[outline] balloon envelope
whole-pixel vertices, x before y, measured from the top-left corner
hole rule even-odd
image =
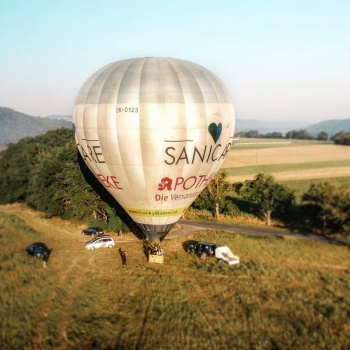
[[[97,178],[148,236],[154,241],[162,239],[214,176],[222,164],[230,148],[235,126],[233,105],[225,88],[219,79],[207,69],[192,62],[171,58],[136,58],[116,62],[102,68],[91,76],[82,87],[75,102],[73,118],[76,142],[83,159]]]

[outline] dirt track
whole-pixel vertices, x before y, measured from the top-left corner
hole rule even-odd
[[[303,234],[285,229],[281,229],[264,226],[246,226],[234,224],[228,224],[183,220],[182,220],[177,225],[178,228],[170,232],[166,237],[166,239],[170,239],[182,237],[185,238],[190,236],[197,232],[205,230],[213,230],[228,231],[243,234],[247,234],[259,236],[288,237],[286,236],[302,239],[309,239],[327,242],[330,243],[350,246],[350,243],[345,240],[330,238],[325,236],[306,233]],[[56,226],[56,230],[64,230],[69,234],[73,234],[75,235],[81,231],[81,226],[72,225],[70,222],[61,220],[56,218],[52,219],[42,219],[42,213],[35,211],[21,204],[13,204],[9,205],[0,205],[0,212],[5,212],[17,216],[25,221],[27,225],[39,231],[43,231]],[[119,243],[126,242],[137,241],[138,239],[133,233],[127,233]]]
[[[350,243],[344,240],[334,238],[330,238],[325,236],[312,234],[308,233],[303,233],[303,234],[285,229],[280,229],[268,227],[263,227],[247,226],[230,224],[210,223],[206,222],[188,221],[179,221],[180,228],[170,233],[169,233],[166,239],[171,239],[177,237],[185,237],[199,231],[204,230],[213,230],[228,231],[243,234],[247,234],[259,236],[286,237],[292,237],[300,239],[308,239],[327,242],[330,243],[342,245],[346,245],[350,246]]]

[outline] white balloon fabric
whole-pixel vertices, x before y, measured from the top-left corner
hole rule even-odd
[[[171,58],[146,57],[119,61],[105,66],[91,76],[82,87],[75,102],[73,119],[76,142],[81,155],[91,171],[153,242],[159,242],[168,232],[218,171],[230,149],[235,127],[234,109],[228,93],[219,79],[207,69],[192,62]]]

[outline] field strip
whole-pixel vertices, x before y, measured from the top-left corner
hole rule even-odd
[[[280,181],[287,180],[313,179],[343,177],[350,177],[350,167],[333,167],[335,168],[312,169],[300,170],[290,171],[272,172],[271,175],[273,175],[275,179]],[[258,174],[248,174],[250,175],[229,176],[228,179],[231,183],[238,182],[242,182],[246,180],[252,180]]]
[[[76,234],[72,230],[77,230],[76,227],[72,227],[71,223],[68,221],[66,221],[56,218],[47,219],[43,217],[43,212],[37,211],[29,207],[24,204],[18,203],[8,204],[0,205],[0,211],[6,213],[14,215],[23,220],[26,224],[34,230],[41,233],[46,234],[49,229],[52,229],[53,226],[59,226],[59,231],[62,233],[68,234],[68,236],[72,236]]]
[[[60,322],[58,326],[58,343],[62,345],[60,345],[59,349],[63,350],[67,348],[68,344],[67,345],[68,340],[67,336],[66,331],[68,324],[69,319],[69,315],[71,312],[74,299],[78,290],[79,289],[86,271],[90,269],[93,264],[94,257],[92,254],[89,259],[87,264],[84,264],[82,271],[78,274],[74,270],[74,276],[76,277],[75,281],[73,285],[70,289],[65,301],[64,305],[62,307],[62,311],[61,313],[62,317]],[[74,259],[72,263],[71,267],[77,267],[77,259]],[[68,271],[71,272],[71,269]]]
[[[331,145],[290,146],[284,146],[278,147],[277,146],[272,148],[238,149],[232,149],[228,154],[223,164],[223,168],[233,168],[251,166],[256,166],[276,164],[298,164],[302,163],[335,161],[350,160],[350,151],[349,146]]]
[[[62,273],[59,279],[58,279],[54,289],[52,291],[44,303],[40,313],[40,317],[35,330],[35,337],[33,341],[33,349],[41,349],[42,337],[47,319],[49,316],[50,311],[52,307],[52,304],[57,295],[59,290],[61,289],[65,282],[68,276],[71,272],[73,268],[76,264],[78,258],[75,258],[72,263],[63,275]]]
[[[46,323],[50,315],[50,310],[52,310],[57,296],[59,295],[60,291],[64,289],[67,285],[66,281],[71,282],[71,286],[68,286],[68,293],[64,303],[59,305],[61,312],[61,319],[58,325],[58,331],[57,340],[60,345],[59,349],[67,349],[67,340],[66,329],[68,325],[69,315],[71,312],[74,298],[81,284],[86,271],[92,266],[94,256],[91,256],[87,263],[82,264],[84,268],[81,268],[81,264],[77,264],[83,259],[77,257],[73,259],[71,264],[60,276],[52,291],[42,306],[40,314],[40,317],[35,330],[35,337],[32,344],[33,349],[41,349],[42,345],[43,335]],[[77,273],[77,269],[79,269],[80,273]]]
[[[220,330],[216,327],[215,323],[210,322],[210,320],[206,314],[211,314],[211,309],[213,312],[218,308],[212,296],[205,287],[205,284],[201,285],[201,284],[195,276],[188,275],[186,280],[177,278],[176,280],[183,292],[187,297],[188,303],[194,307],[196,306],[196,310],[201,317],[202,322],[206,324],[206,332],[210,332],[210,337],[206,338],[208,348],[215,348],[217,343],[220,338]],[[202,304],[198,304],[198,301],[202,301],[206,303],[206,308]],[[189,292],[188,287],[189,285],[193,287],[193,291]],[[199,259],[200,263],[204,263]],[[176,276],[176,273],[173,274]]]
[[[81,284],[86,271],[92,266],[94,256],[91,256],[86,263],[81,264],[82,258],[75,257],[67,268],[61,272],[51,292],[41,306],[38,306],[39,318],[34,331],[34,337],[32,343],[32,349],[42,349],[43,336],[45,332],[46,323],[50,317],[50,310],[54,309],[56,298],[60,295],[60,291],[67,289],[67,296],[63,304],[58,305],[61,311],[61,318],[58,327],[58,333],[57,338],[60,345],[59,349],[66,349],[68,345],[67,342],[66,329],[68,325],[69,317],[75,296]],[[38,232],[46,233],[48,228],[55,225],[55,221],[45,219],[41,217],[42,213],[33,210],[20,204],[16,203],[17,204],[5,205],[0,206],[0,211],[5,213],[14,215],[25,221],[26,225],[34,229]],[[60,226],[60,233],[64,232],[70,236],[72,235],[71,230],[67,230],[64,226],[69,225],[68,222]],[[81,272],[77,274],[77,269]]]

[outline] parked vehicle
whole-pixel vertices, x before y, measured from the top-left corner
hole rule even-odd
[[[233,265],[241,263],[240,262],[240,258],[234,254],[232,252],[229,247],[225,246],[221,246],[223,247],[218,247],[215,251],[215,256],[219,261],[223,261],[228,263],[229,265]]]
[[[27,254],[39,258],[41,258],[45,255],[49,255],[50,254],[50,250],[45,243],[40,242],[36,242],[27,246],[26,249]]]
[[[198,255],[199,256],[204,253],[208,256],[214,256],[215,254],[215,250],[217,247],[217,245],[212,243],[199,241],[190,240],[183,243],[183,245],[184,249],[189,253],[194,253]]]
[[[104,233],[103,229],[102,229],[98,227],[90,227],[86,229],[81,232],[84,235],[88,235],[99,236],[104,234]]]
[[[230,265],[235,265],[240,263],[240,258],[234,254],[232,252],[229,247],[225,246],[218,247],[217,245],[213,243],[197,241],[193,240],[189,240],[182,243],[183,247],[188,253],[194,253],[203,260],[205,260],[209,257],[215,257],[219,262],[223,261],[228,263]]]
[[[100,248],[111,248],[115,246],[115,242],[113,238],[110,236],[106,235],[102,235],[94,238],[86,243],[85,246],[86,249],[92,250]]]

